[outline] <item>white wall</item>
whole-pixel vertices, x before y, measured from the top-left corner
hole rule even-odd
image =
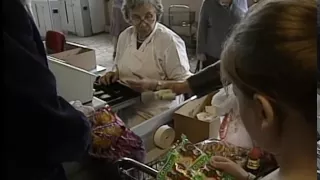
[[[191,10],[196,12],[196,20],[198,21],[199,14],[200,10],[203,0],[162,0],[163,6],[164,4],[165,16],[165,23],[167,23],[168,19],[168,12],[169,6],[175,4],[179,4],[188,5],[191,9]],[[248,6],[251,6],[253,4],[253,0],[247,0],[248,2]]]
[[[163,2],[165,12],[164,13],[164,22],[167,26],[168,24],[168,12],[170,5],[178,4],[185,5],[189,6],[192,11],[195,11],[196,15],[196,22],[198,22],[199,16],[200,11],[203,0],[162,0],[162,4]],[[175,28],[176,31],[183,34],[186,33],[186,30],[181,28]],[[246,0],[248,1],[248,5],[249,7],[253,4],[253,0]],[[195,32],[196,30],[194,27],[193,31]]]
[[[164,13],[164,23],[167,24],[168,24],[168,12],[170,5],[179,4],[187,5],[189,6],[191,10],[196,12],[196,21],[198,21],[199,14],[202,2],[204,1],[202,0],[162,0],[162,4],[163,2],[165,12]],[[106,16],[110,15],[111,11],[111,4],[109,0],[108,7],[105,8],[108,8],[109,12]],[[248,5],[250,6],[252,4],[253,0],[248,0]],[[106,23],[108,24],[106,25],[110,25],[110,21]],[[110,19],[110,17],[107,17],[107,19]]]
[[[169,17],[169,7],[172,5],[188,5],[191,11],[195,11],[196,15],[196,22],[198,22],[198,19],[201,6],[203,0],[162,0],[162,1],[164,8],[164,14],[163,16],[164,24],[168,25]],[[189,35],[189,29],[187,28],[183,28],[175,27],[174,30],[180,34]],[[195,26],[192,31],[194,33],[196,33],[196,26]],[[177,16],[176,18],[178,18]]]
[[[168,21],[168,12],[170,5],[181,4],[181,5],[185,5],[189,6],[191,10],[196,12],[196,19],[198,22],[198,17],[200,10],[201,5],[203,0],[162,0],[162,4],[163,2],[165,12],[164,13],[165,23],[169,22]]]
[[[162,0],[162,4],[163,2],[165,12],[164,13],[164,22],[167,26],[168,24],[168,12],[170,5],[179,4],[187,5],[189,6],[191,10],[196,12],[196,19],[198,22],[198,16],[202,2],[204,0]],[[107,13],[106,14],[106,25],[107,25],[106,29],[108,29],[110,25],[110,18],[112,11],[112,7],[111,9],[112,4],[111,1],[108,2],[105,8]],[[179,27],[178,30],[180,33]],[[184,30],[185,29],[181,30],[184,31]]]
[[[62,27],[60,15],[60,4],[58,0],[49,0],[51,1],[43,0],[30,0],[32,8],[32,12],[34,20],[36,24],[41,35],[41,36],[45,36],[46,32],[49,30],[62,31]],[[53,10],[58,10],[57,13],[53,13]],[[50,4],[50,9],[49,6],[49,2]]]

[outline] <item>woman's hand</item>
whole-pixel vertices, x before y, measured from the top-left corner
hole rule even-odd
[[[139,80],[128,80],[124,81],[129,85],[129,87],[138,92],[152,91],[156,90],[157,85],[157,81],[153,80],[141,79]]]
[[[109,72],[107,73],[99,79],[99,82],[100,84],[109,85],[117,81],[118,79],[119,81],[119,77],[118,72]]]
[[[191,90],[187,81],[181,81],[183,82],[175,81],[160,81],[160,83],[159,85],[159,81],[153,80],[143,79],[139,79],[141,80],[128,80],[126,81],[129,86],[133,89],[139,92],[148,91],[160,90],[165,89],[169,89],[171,90],[178,95],[188,93],[192,93],[192,90]]]
[[[156,80],[149,79],[145,78],[139,74],[133,73],[133,75],[140,79],[136,80],[137,79],[127,80],[124,82],[127,83],[131,89],[132,89],[138,92],[152,91],[156,90],[158,83],[158,81]]]
[[[227,158],[219,156],[214,156],[211,160],[211,165],[214,167],[235,177],[235,179],[240,180],[247,180],[249,173],[245,171],[242,167],[231,160]]]

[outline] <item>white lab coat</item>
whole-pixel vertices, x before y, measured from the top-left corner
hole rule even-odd
[[[191,75],[189,63],[184,41],[175,33],[160,23],[157,23],[154,30],[146,40],[142,44],[138,50],[137,47],[137,36],[134,27],[130,27],[128,28],[120,34],[117,47],[115,62],[116,67],[119,73],[120,80],[135,79],[137,78],[134,73],[146,78],[157,80],[183,80],[187,78]],[[148,119],[181,102],[182,100],[181,96],[174,101],[161,101],[151,102],[147,104],[142,104],[131,107],[119,113],[119,116],[125,121],[126,121],[129,127],[135,126],[143,121]],[[131,114],[126,112],[131,111]]]

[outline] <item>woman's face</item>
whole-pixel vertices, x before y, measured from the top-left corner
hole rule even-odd
[[[271,123],[276,121],[270,113],[273,114],[268,107],[268,101],[261,96],[257,98],[246,95],[239,89],[238,89],[236,85],[233,85],[233,91],[236,97],[237,97],[241,119],[253,141],[255,141],[261,147],[274,154],[278,154],[279,144],[280,139],[279,134],[278,128],[276,123]]]
[[[145,4],[138,6],[132,10],[130,16],[132,24],[135,28],[141,37],[142,36],[148,36],[153,30],[155,26],[155,24],[157,20],[157,15],[155,7],[152,4],[148,3],[146,4]]]

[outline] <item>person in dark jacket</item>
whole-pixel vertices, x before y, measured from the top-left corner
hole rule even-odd
[[[248,9],[247,0],[203,0],[199,16],[199,23],[197,35],[197,53],[198,65],[197,69],[200,69],[200,62],[202,62],[204,68],[216,62],[220,59],[220,55],[222,50],[223,43],[235,24],[239,22],[242,17],[244,16]]]
[[[159,89],[170,89],[174,92],[178,94],[184,94],[195,95],[199,98],[204,96],[214,91],[216,91],[222,88],[223,86],[221,81],[220,72],[220,60],[216,59],[218,60],[215,62],[213,61],[206,65],[209,65],[203,69],[192,76],[190,76],[187,80],[178,82],[179,81],[163,82],[158,82],[150,79],[150,83],[159,84],[161,84],[161,88],[160,86]],[[141,80],[132,80],[128,81],[129,85],[137,86],[142,85],[140,86],[146,85],[145,80],[139,81]],[[249,11],[253,10],[255,6],[251,6],[248,10]],[[242,0],[235,0],[235,2],[240,3],[241,1]],[[211,0],[214,1],[218,1],[216,0]],[[240,7],[244,7],[243,5]],[[243,14],[244,16],[247,14]]]
[[[152,87],[157,86],[159,90],[160,89],[170,89],[175,93],[181,95],[179,94],[184,94],[195,95],[199,98],[204,96],[214,91],[216,91],[222,88],[223,87],[221,82],[220,73],[220,60],[215,63],[209,66],[190,77],[184,81],[164,81],[148,80],[144,79],[140,80],[131,80],[125,81],[131,86],[136,86],[134,87],[144,86],[148,86]],[[149,83],[149,85],[146,84]]]
[[[48,68],[48,64],[45,51],[44,46],[38,31],[30,15],[20,0],[2,0],[3,34],[3,48],[5,66],[4,71],[4,90],[5,102],[2,103],[5,106],[3,123],[5,123],[5,150],[7,179],[16,179],[49,180],[62,180],[66,179],[62,166],[63,162],[79,160],[84,155],[88,148],[90,141],[90,126],[89,122],[83,114],[75,109],[67,102],[57,95],[56,84],[55,78]]]

